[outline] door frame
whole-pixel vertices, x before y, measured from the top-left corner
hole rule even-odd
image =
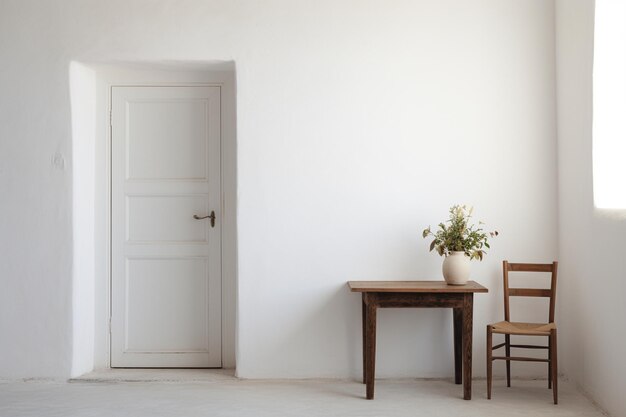
[[[201,69],[190,69],[183,65],[179,68],[171,65],[149,64],[141,66],[131,65],[93,65],[96,77],[96,192],[95,234],[96,246],[94,370],[111,368],[112,254],[112,241],[111,236],[112,218],[111,201],[112,181],[111,128],[110,123],[112,86],[184,86],[188,87],[205,86],[221,87],[221,120],[220,151],[221,173],[221,196],[220,200],[222,216],[221,250],[222,264],[221,276],[222,288],[222,318],[221,329],[222,343],[222,368],[236,368],[236,322],[237,288],[236,167],[236,135],[234,71],[214,70],[211,64]]]

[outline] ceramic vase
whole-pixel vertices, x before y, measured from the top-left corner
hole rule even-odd
[[[462,251],[452,251],[445,258],[443,262],[442,269],[444,278],[447,284],[452,285],[465,285],[469,279],[470,271],[470,258]]]

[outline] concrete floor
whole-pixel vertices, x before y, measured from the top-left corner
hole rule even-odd
[[[0,416],[14,417],[29,416],[45,417],[50,416],[134,416],[204,416],[249,416],[253,417],[304,416],[409,416],[500,417],[579,416],[592,417],[604,415],[570,384],[564,381],[560,383],[560,405],[552,405],[552,392],[546,388],[546,381],[513,380],[513,388],[506,388],[503,381],[494,381],[492,400],[486,400],[485,380],[474,381],[472,401],[463,401],[461,387],[444,380],[379,380],[376,384],[376,399],[369,401],[364,399],[365,386],[355,381],[327,380],[238,380],[227,372],[208,372],[199,370],[179,371],[170,374],[157,371],[124,370],[93,374],[68,382],[23,381],[0,382]]]

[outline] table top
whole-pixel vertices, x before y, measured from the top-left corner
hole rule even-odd
[[[474,281],[469,281],[464,285],[449,285],[444,281],[349,281],[348,284],[352,292],[392,292],[415,293],[485,293],[489,290]]]

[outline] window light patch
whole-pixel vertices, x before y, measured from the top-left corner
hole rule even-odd
[[[626,209],[626,48],[624,42],[626,38],[626,2],[611,0],[596,0],[593,85],[593,169],[594,203],[597,208],[618,209]]]

